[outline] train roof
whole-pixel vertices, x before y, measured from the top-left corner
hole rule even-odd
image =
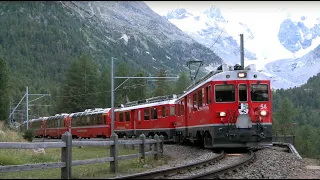
[[[146,108],[147,107],[157,106],[171,104],[175,104],[175,103],[177,99],[174,99],[170,100],[166,100],[159,102],[149,103],[138,105],[126,107],[122,107],[122,108],[115,109],[115,112],[122,111],[126,111],[134,109]]]
[[[57,114],[54,116],[50,116],[46,119],[49,120],[57,120],[58,119],[67,117],[69,114],[65,113],[61,113],[63,114]]]
[[[180,99],[197,89],[207,83],[211,81],[224,81],[243,80],[270,80],[270,77],[265,74],[258,71],[256,71],[256,68],[254,64],[249,65],[243,70],[235,70],[234,71],[233,66],[228,66],[225,62],[222,66],[221,70],[212,71],[203,77],[196,83],[192,85],[189,86],[184,93],[178,98]],[[241,78],[237,76],[239,72],[246,72],[246,74],[247,74],[245,78]],[[229,77],[226,76],[230,75],[229,76]]]
[[[108,113],[109,112],[111,108],[97,108],[95,109],[88,109],[82,112],[78,112],[70,114],[70,117],[77,117],[85,115],[89,115],[98,114]]]
[[[178,96],[175,94],[171,94],[173,95],[160,96],[149,98],[147,99],[130,102],[127,103],[121,107],[117,109],[115,109],[115,112],[120,111],[125,111],[135,109],[137,109],[149,107],[162,105],[171,104],[175,104],[175,100],[176,101]]]

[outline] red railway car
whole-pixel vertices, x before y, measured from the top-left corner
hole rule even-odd
[[[37,138],[44,137],[45,135],[45,124],[47,117],[41,117],[39,118],[30,120],[31,127],[30,125],[29,129],[30,128],[34,129],[35,133],[35,137],[39,137]]]
[[[175,134],[175,127],[174,123],[176,119],[175,102],[177,95],[170,95],[168,96],[163,96],[151,98],[144,100],[136,101],[125,104],[124,107],[115,110],[115,132],[121,137],[125,136],[129,137],[133,136],[137,136],[143,133],[147,136],[158,134],[158,135],[162,135],[167,139],[172,139]]]
[[[110,115],[111,109],[109,108],[104,109],[100,108],[96,108],[98,109],[92,110],[90,109],[83,112],[74,113],[70,114],[71,126],[71,133],[74,139],[79,137],[84,138],[103,138],[110,137],[111,133]],[[66,128],[68,129],[67,125]]]
[[[255,66],[249,66],[242,70],[237,66],[231,68],[224,64],[215,72],[210,73],[194,85],[190,86],[184,94],[179,97],[177,104],[179,111],[185,113],[178,113],[176,125],[176,136],[175,141],[180,142],[186,140],[202,145],[207,148],[232,147],[247,147],[259,145],[270,145],[272,142],[272,110],[270,81],[269,77],[262,73],[255,71]]]
[[[69,118],[69,114],[65,113],[61,113],[63,114],[56,114],[55,116],[51,116],[46,119],[44,123],[45,124],[44,137],[57,138],[61,138],[62,134],[67,130],[67,119]]]

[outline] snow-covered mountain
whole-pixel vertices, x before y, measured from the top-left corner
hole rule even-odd
[[[273,82],[272,82],[274,87],[277,88],[287,88],[295,86],[299,86],[307,82],[308,79],[313,76],[320,72],[320,44],[318,47],[307,54],[299,58],[293,59],[284,59],[271,62],[265,65],[265,69],[267,73],[272,74]],[[278,82],[279,78],[281,80],[286,80],[285,82],[279,81]]]
[[[228,63],[233,64],[239,63],[240,59],[239,42],[240,36],[238,36],[236,40],[232,36],[227,33],[226,28],[228,21],[223,17],[219,8],[213,6],[205,11],[198,14],[199,15],[194,15],[190,13],[185,9],[181,8],[176,9],[168,13],[166,17],[172,23],[195,39],[195,40],[209,48],[219,55],[222,59]],[[245,59],[256,59],[256,55],[253,53],[245,49]],[[249,28],[243,23],[239,23],[238,27],[244,29],[246,33],[253,35]]]
[[[239,46],[240,40],[239,34],[244,33],[245,60],[245,64],[256,64],[258,69],[268,75],[272,78],[272,88],[276,89],[293,87],[302,85],[312,76],[320,71],[320,63],[318,59],[316,47],[320,46],[320,13],[296,12],[292,13],[285,9],[278,11],[265,13],[263,12],[255,12],[254,17],[245,18],[232,15],[226,16],[227,12],[224,12],[215,6],[213,6],[199,13],[189,13],[186,9],[180,8],[168,12],[166,18],[180,29],[188,34],[197,41],[209,48],[219,55],[225,61],[229,64],[234,64],[240,62]]]

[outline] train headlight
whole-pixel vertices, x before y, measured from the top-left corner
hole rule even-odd
[[[225,117],[226,115],[226,113],[224,112],[220,112],[219,115],[221,117]]]
[[[267,111],[263,110],[261,111],[260,112],[261,117],[262,116],[266,116],[267,115]]]
[[[245,72],[239,72],[238,75],[239,78],[245,78],[247,75],[247,73]]]

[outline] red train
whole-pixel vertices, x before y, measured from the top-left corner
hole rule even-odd
[[[272,109],[270,81],[269,77],[260,72],[255,71],[255,66],[249,66],[242,70],[237,66],[232,67],[224,64],[216,71],[208,74],[195,84],[187,88],[184,94],[178,97],[174,95],[170,96],[157,97],[144,100],[127,103],[123,107],[115,109],[115,131],[120,137],[127,136],[137,136],[143,133],[147,135],[161,134],[165,136],[165,139],[177,142],[190,141],[208,148],[225,147],[247,147],[263,145],[270,145],[272,142]],[[83,112],[68,114],[63,114],[30,121],[30,128],[36,129],[36,137],[44,137],[59,138],[65,131],[70,130],[74,138],[94,138],[92,137],[105,138],[110,137],[111,131],[111,120],[110,118],[111,108],[103,109],[87,110]],[[71,125],[69,128],[69,120]]]

